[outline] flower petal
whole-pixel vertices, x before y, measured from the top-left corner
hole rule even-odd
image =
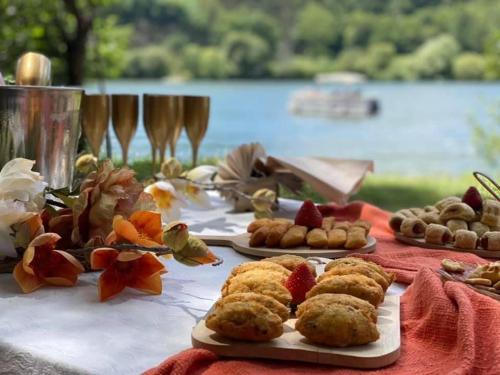
[[[146,235],[150,239],[160,244],[162,240],[162,229],[161,214],[157,212],[149,211],[137,211],[129,217],[129,221],[132,223],[139,233]]]
[[[148,278],[142,279],[137,279],[132,282],[128,284],[129,287],[134,288],[149,294],[154,294],[158,295],[162,293],[162,281],[159,273],[153,275]]]
[[[167,272],[166,268],[164,265],[155,254],[147,252],[139,259],[135,262],[133,270],[134,274],[132,278],[134,281],[146,279],[156,274],[162,274]]]
[[[98,282],[98,290],[99,298],[101,302],[108,300],[112,298],[121,292],[125,287],[125,283],[123,279],[117,269],[113,265],[111,267],[105,270],[100,276]]]
[[[143,257],[146,253],[142,251],[134,251],[130,250],[132,251],[120,251],[117,257],[117,261],[122,262],[131,262]]]
[[[74,286],[76,283],[77,279],[77,275],[67,275],[67,277],[59,277],[55,276],[45,277],[43,279],[47,284],[57,286]]]
[[[95,270],[98,269],[105,269],[111,266],[116,260],[119,254],[119,251],[114,249],[108,248],[100,248],[92,251],[90,258],[90,262],[91,268]]]
[[[53,252],[62,256],[66,262],[67,266],[71,268],[72,269],[74,273],[79,273],[77,274],[84,272],[84,268],[82,264],[72,255],[67,252],[60,250],[54,250]]]
[[[191,170],[186,174],[186,178],[192,181],[200,182],[204,183],[205,182],[209,182],[214,174],[218,171],[216,166],[205,165],[201,165]]]
[[[42,279],[34,275],[25,272],[21,261],[15,267],[13,272],[13,276],[16,281],[21,288],[24,293],[29,293],[34,291],[44,285],[46,283]]]
[[[133,224],[127,220],[126,220],[120,215],[116,215],[113,220],[113,228],[118,238],[122,238],[126,240],[131,243],[136,243],[139,237],[139,233]]]

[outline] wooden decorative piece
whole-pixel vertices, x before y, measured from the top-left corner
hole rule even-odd
[[[428,243],[422,238],[413,238],[407,237],[403,235],[399,232],[395,232],[395,236],[397,240],[406,244],[423,248],[435,249],[442,250],[449,250],[461,252],[467,252],[472,253],[484,258],[493,258],[500,259],[500,251],[492,251],[481,249],[462,249],[454,247],[450,244],[444,245],[439,245]]]
[[[400,357],[400,309],[399,296],[386,295],[384,303],[378,307],[378,320],[377,327],[380,333],[380,339],[370,344],[345,348],[332,348],[311,343],[294,329],[296,319],[289,319],[285,324],[283,335],[269,342],[257,343],[233,340],[222,337],[206,327],[204,318],[195,326],[192,332],[192,347],[207,349],[221,356],[253,358],[264,358],[280,360],[289,360],[346,367],[371,369],[383,367],[393,363]]]
[[[207,245],[218,246],[227,246],[231,247],[238,252],[249,255],[260,257],[269,257],[286,254],[293,254],[306,257],[321,257],[333,259],[350,255],[354,253],[370,253],[374,251],[376,247],[376,241],[374,237],[368,236],[368,244],[362,248],[353,250],[341,249],[315,249],[307,247],[301,247],[284,249],[278,248],[254,247],[249,247],[249,242],[250,234],[245,233],[240,235],[228,236],[197,235],[197,237],[204,241]]]

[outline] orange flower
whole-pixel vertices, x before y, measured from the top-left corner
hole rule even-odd
[[[149,211],[138,211],[130,216],[128,220],[124,219],[121,215],[116,215],[113,220],[113,230],[108,236],[106,240],[106,244],[121,243],[129,243],[145,247],[159,247],[163,245],[163,233],[160,213]]]
[[[72,286],[76,283],[78,276],[84,269],[80,262],[69,253],[55,249],[55,245],[61,237],[54,233],[46,233],[38,236],[30,243],[23,255],[23,259],[16,266],[13,272],[13,276],[22,289],[24,293],[29,293],[47,284],[61,286]]]
[[[134,288],[150,294],[161,294],[162,290],[162,284],[160,275],[167,272],[165,267],[155,254],[149,252],[139,251],[120,251],[109,248],[101,248],[93,251],[90,260],[92,269],[104,269],[104,272],[100,275],[98,283],[99,296],[100,302],[105,301],[117,295],[126,287]]]

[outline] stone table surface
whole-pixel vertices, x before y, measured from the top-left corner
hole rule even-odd
[[[169,356],[191,347],[191,331],[197,321],[201,319],[219,296],[221,286],[232,268],[251,258],[224,247],[212,247],[213,252],[224,259],[223,264],[218,266],[189,267],[170,260],[164,260],[169,271],[163,278],[163,295],[151,297],[129,289],[107,303],[98,302],[97,285],[98,272],[83,274],[74,288],[45,287],[31,294],[22,294],[11,275],[6,274],[0,275],[0,374],[138,374],[158,364]],[[211,193],[213,207],[209,210],[197,210],[191,207],[183,211],[182,220],[189,224],[191,231],[206,234],[224,234],[241,233],[252,218],[252,213],[235,214],[230,212],[232,207]],[[292,216],[299,205],[298,201],[281,200],[281,216]],[[404,288],[400,285],[392,285],[389,293],[401,294]]]

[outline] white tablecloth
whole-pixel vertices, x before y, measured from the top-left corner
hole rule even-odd
[[[96,284],[98,273],[83,274],[74,288],[45,287],[31,294],[22,294],[11,275],[0,275],[0,374],[133,374],[137,374],[158,364],[169,356],[191,347],[191,329],[219,296],[219,289],[233,266],[250,259],[228,248],[212,247],[213,251],[225,260],[221,266],[188,267],[173,261],[166,261],[168,272],[163,278],[163,294],[159,296],[149,296],[128,289],[111,301],[104,303],[98,302]],[[212,194],[213,209],[204,211],[189,209],[184,211],[182,219],[189,224],[191,231],[208,234],[241,233],[252,218],[252,213],[230,214],[230,206]],[[300,203],[284,199],[281,203],[283,216],[291,216]],[[403,286],[394,285],[388,292],[399,294],[403,291]]]

